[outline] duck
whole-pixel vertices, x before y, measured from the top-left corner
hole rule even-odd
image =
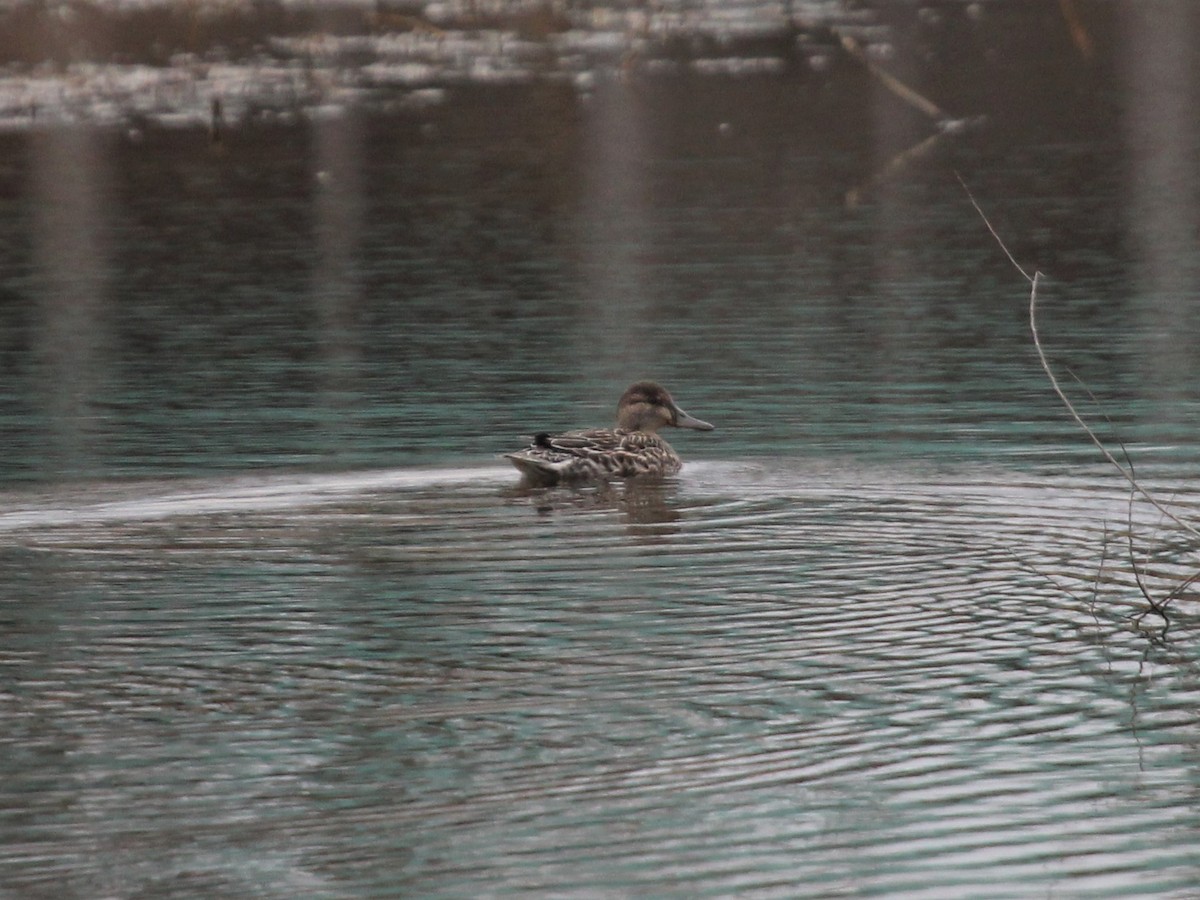
[[[673,427],[707,431],[715,430],[713,425],[688,414],[678,406],[665,388],[653,381],[637,381],[623,393],[618,403],[615,427],[578,430],[553,434],[546,432],[536,434],[531,445],[516,452],[504,454],[521,473],[527,482],[540,485],[637,477],[663,477],[676,474],[682,468],[682,461],[670,444],[657,433],[660,428]]]

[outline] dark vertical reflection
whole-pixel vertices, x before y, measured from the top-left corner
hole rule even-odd
[[[63,474],[80,474],[90,470],[99,433],[96,403],[105,376],[103,304],[108,270],[104,240],[106,225],[103,148],[99,137],[86,126],[66,125],[38,129],[31,135],[33,220],[33,252],[38,318],[34,332],[41,375],[39,380],[49,426],[49,441],[43,465],[48,471]]]
[[[1146,383],[1157,396],[1169,398],[1181,385],[1196,359],[1193,337],[1200,322],[1200,309],[1196,302],[1200,281],[1198,246],[1200,177],[1197,168],[1197,151],[1200,127],[1197,111],[1200,94],[1196,87],[1196,42],[1200,37],[1200,7],[1192,0],[1143,0],[1126,4],[1124,11],[1125,127],[1129,149],[1128,218],[1135,300],[1142,312],[1144,346],[1139,354],[1148,369]]]
[[[646,132],[634,83],[616,79],[602,82],[588,104],[585,145],[585,197],[581,208],[584,257],[588,275],[587,309],[584,330],[580,336],[581,376],[603,379],[609,387],[644,371],[652,351],[647,342],[649,321],[644,258],[650,236],[646,200],[648,189]]]
[[[319,118],[315,124],[315,175],[317,186],[314,203],[316,258],[312,281],[321,377],[319,399],[321,428],[329,443],[325,450],[334,456],[346,443],[353,418],[346,413],[357,404],[357,387],[353,376],[359,357],[360,347],[356,324],[360,290],[360,276],[357,257],[361,237],[363,200],[362,170],[363,160],[362,137],[359,117],[352,110]]]

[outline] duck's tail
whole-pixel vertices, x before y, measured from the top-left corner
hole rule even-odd
[[[563,470],[567,461],[560,461],[556,462],[522,452],[504,454],[528,481],[539,484],[554,484],[560,481],[564,474]]]

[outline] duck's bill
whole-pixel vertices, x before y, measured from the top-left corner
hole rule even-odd
[[[674,424],[678,427],[699,430],[714,430],[715,426],[709,423],[691,416],[678,407],[675,407],[676,414]]]

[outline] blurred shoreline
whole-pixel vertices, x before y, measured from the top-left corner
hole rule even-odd
[[[839,2],[734,2],[569,4],[552,0],[451,0],[447,2],[109,2],[20,3],[0,9],[0,131],[23,131],[40,124],[80,123],[103,126],[214,127],[366,107],[390,111],[438,105],[453,87],[558,82],[585,93],[600,79],[627,75],[672,76],[820,75],[839,58],[838,35],[847,34],[886,56],[887,29],[869,7]],[[969,17],[973,7],[957,4]]]

